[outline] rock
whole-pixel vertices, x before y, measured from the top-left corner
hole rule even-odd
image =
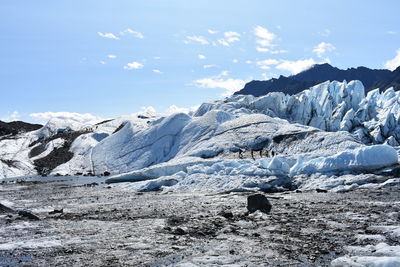
[[[57,210],[58,209],[54,209],[54,210],[49,212],[50,215],[59,213],[63,213],[63,209]]]
[[[234,217],[233,213],[229,211],[222,211],[218,214],[221,216],[227,219],[230,219]]]
[[[103,174],[103,176],[109,176],[111,173],[107,171],[106,170]]]
[[[20,210],[19,212],[18,210],[18,215],[22,217],[25,217],[32,220],[39,220],[41,219],[37,216],[28,211]]]
[[[317,188],[316,191],[316,192],[321,193],[327,193],[328,191],[329,190]]]
[[[9,213],[15,213],[15,209],[14,211],[13,209],[6,206],[0,203],[0,214]]]
[[[247,208],[250,214],[258,210],[264,213],[269,213],[271,210],[272,206],[265,195],[261,194],[254,194],[256,195],[252,195],[248,196],[247,201]]]
[[[172,233],[176,235],[185,235],[186,233],[187,232],[183,229],[179,227],[175,228],[177,229],[174,229]]]

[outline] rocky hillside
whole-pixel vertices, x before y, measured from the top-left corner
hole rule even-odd
[[[19,133],[28,132],[40,129],[43,125],[36,124],[32,124],[20,121],[6,122],[0,121],[0,137],[6,135],[15,135]]]
[[[324,64],[316,64],[313,67],[298,74],[287,77],[281,75],[278,79],[274,78],[264,81],[252,81],[246,84],[243,89],[235,93],[237,95],[247,95],[260,96],[265,95],[271,92],[282,92],[291,95],[296,94],[310,87],[325,81],[340,81],[347,80],[345,81],[357,80],[361,81],[364,85],[366,93],[376,88],[384,90],[393,86],[395,91],[400,90],[400,67],[392,72],[388,70],[380,69],[370,69],[365,67],[351,68],[344,70],[337,68],[326,63]]]

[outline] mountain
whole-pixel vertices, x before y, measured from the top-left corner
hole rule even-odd
[[[0,121],[0,136],[9,135],[15,135],[19,133],[32,131],[37,130],[43,127],[43,125],[37,124],[32,124],[20,121],[6,122]]]
[[[237,95],[247,95],[260,96],[265,95],[271,92],[283,92],[290,95],[296,94],[312,86],[328,80],[333,81],[333,80],[340,81],[347,80],[345,81],[357,80],[361,81],[364,85],[366,93],[376,88],[379,88],[383,90],[393,86],[396,91],[400,89],[400,69],[398,68],[392,72],[388,70],[371,69],[364,67],[351,68],[344,70],[337,68],[326,63],[324,64],[316,64],[313,67],[298,74],[287,77],[281,75],[278,79],[274,78],[264,81],[252,81],[246,84],[244,88],[234,94]]]
[[[136,181],[132,186],[138,191],[167,190],[195,191],[207,190],[223,192],[243,188],[261,188],[268,191],[298,188],[311,188],[321,185],[310,178],[322,172],[330,177],[329,188],[346,187],[340,175],[344,172],[351,173],[366,173],[397,164],[397,152],[392,146],[400,146],[400,93],[392,89],[381,92],[374,90],[365,95],[364,85],[359,81],[343,82],[327,81],[295,95],[288,95],[281,92],[273,92],[261,97],[238,95],[202,104],[193,114],[177,113],[167,116],[135,115],[109,120],[93,126],[69,120],[52,119],[38,130],[0,138],[0,178],[34,175],[112,175],[107,182]],[[351,181],[351,188],[369,182],[361,175]],[[262,148],[274,153],[275,157],[260,159]],[[382,178],[381,183],[390,178]]]

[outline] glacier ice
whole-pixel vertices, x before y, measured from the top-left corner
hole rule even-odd
[[[23,133],[13,138],[1,138],[0,143],[0,177],[7,177],[36,174],[34,160],[48,155],[51,151],[64,145],[63,139],[54,139],[57,133],[76,131],[81,133],[70,145],[69,149],[74,155],[72,159],[52,170],[52,174],[72,175],[78,173],[89,173],[100,174],[108,172],[114,175],[108,182],[140,181],[140,190],[153,190],[167,186],[172,190],[193,188],[202,189],[213,188],[217,190],[232,189],[239,186],[268,188],[272,185],[281,186],[297,181],[306,186],[306,180],[298,177],[308,175],[310,181],[325,174],[329,177],[343,172],[365,172],[397,164],[397,152],[390,146],[398,146],[400,142],[400,95],[391,88],[382,93],[377,90],[370,91],[365,97],[363,84],[358,81],[345,82],[327,81],[293,96],[278,92],[259,97],[234,95],[221,100],[204,103],[192,114],[176,113],[169,116],[162,116],[154,114],[130,115],[92,125],[75,122],[52,119],[42,128],[33,132]],[[262,148],[275,152],[276,157],[253,160],[249,159],[239,159],[239,151],[258,150]],[[41,154],[29,159],[29,153],[36,143],[46,139],[50,140]],[[344,188],[350,188],[352,184],[335,184]],[[358,179],[357,186],[361,184],[362,176]],[[336,182],[343,181],[335,177]]]

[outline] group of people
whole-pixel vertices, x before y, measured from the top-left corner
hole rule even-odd
[[[268,158],[269,157],[273,157],[277,154],[276,153],[274,150],[270,150],[272,151],[262,149],[258,150],[250,149],[251,156],[253,160],[255,160],[254,153],[255,152],[259,152],[260,156],[261,159],[263,156]],[[242,159],[244,158],[243,155],[244,150],[240,149],[239,150],[239,158]]]

